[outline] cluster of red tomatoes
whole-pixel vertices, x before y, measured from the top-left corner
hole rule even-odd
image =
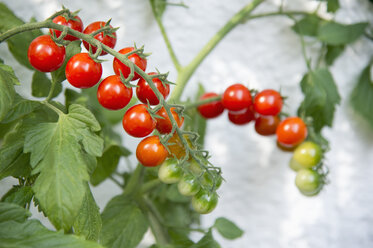
[[[309,196],[316,195],[321,190],[323,183],[323,174],[318,172],[322,158],[322,151],[319,145],[313,142],[309,141],[304,142],[308,134],[307,127],[304,121],[298,117],[288,117],[281,120],[280,116],[283,103],[283,98],[279,92],[271,89],[267,89],[260,92],[252,92],[245,86],[241,84],[235,84],[228,87],[221,96],[221,100],[213,101],[199,106],[198,111],[203,117],[208,119],[218,117],[227,109],[229,121],[236,125],[245,125],[255,120],[255,129],[258,134],[266,136],[277,134],[277,144],[281,149],[294,151],[290,166],[293,170],[297,171],[296,185],[302,194]],[[201,96],[200,101],[220,96],[212,92],[208,92]]]

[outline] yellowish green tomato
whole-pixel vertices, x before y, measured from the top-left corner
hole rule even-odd
[[[300,171],[298,170],[303,169],[303,166],[300,164],[292,157],[289,163],[289,167],[293,170],[296,171]]]
[[[307,196],[311,196],[315,195],[319,193],[321,189],[323,184],[322,183],[321,177],[316,171],[309,169],[302,169],[298,171],[295,179],[295,183],[297,187],[302,194]]]
[[[207,214],[213,211],[217,205],[218,201],[218,197],[216,193],[216,192],[211,193],[204,190],[202,190],[192,198],[192,205],[195,211],[201,214]]]
[[[304,142],[297,147],[294,151],[293,156],[294,161],[295,161],[300,164],[303,168],[311,168],[317,165],[320,161],[322,157],[322,151],[319,145],[313,142],[309,141],[305,142]]]
[[[206,186],[210,188],[212,188],[214,186],[213,175],[215,176],[215,181],[216,179],[215,186],[215,190],[216,190],[221,186],[222,182],[222,177],[218,175],[217,174],[216,172],[212,171],[211,170],[212,175],[208,174],[210,173],[205,172],[202,178],[202,183]]]
[[[200,185],[196,177],[192,175],[186,174],[181,179],[178,184],[178,189],[180,193],[181,194],[187,196],[192,196],[196,194],[200,191]]]
[[[183,174],[182,168],[181,168],[176,159],[169,159],[164,162],[163,162],[158,171],[158,176],[161,181],[167,184],[177,183],[181,178]]]

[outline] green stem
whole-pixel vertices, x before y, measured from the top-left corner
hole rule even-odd
[[[156,179],[152,180],[146,183],[144,183],[140,190],[141,194],[144,194],[155,188],[157,186],[161,184],[161,181],[159,179]]]
[[[139,186],[141,186],[144,172],[145,171],[145,167],[140,164],[138,164],[135,170],[129,180],[127,185],[124,190],[123,194],[126,195],[132,195],[139,190]]]
[[[41,101],[40,103],[44,104],[45,105],[51,109],[59,115],[60,116],[65,114],[59,109],[53,105],[46,101]]]
[[[48,94],[47,99],[46,97],[45,101],[48,102],[52,99],[54,91],[56,85],[56,81],[53,77],[52,75],[51,86],[51,87]]]
[[[123,188],[123,186],[117,179],[112,176],[109,176],[109,177],[115,184],[121,188]]]
[[[199,100],[194,102],[188,103],[183,104],[185,110],[188,109],[200,106],[201,105],[217,101],[220,101],[222,97],[220,96],[215,96],[217,97],[206,98],[208,99]]]

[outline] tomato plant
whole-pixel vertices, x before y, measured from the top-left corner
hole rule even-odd
[[[277,139],[280,144],[284,146],[293,147],[299,144],[306,138],[307,134],[307,127],[306,125],[301,118],[297,117],[289,117],[280,122],[276,130]]]
[[[322,156],[322,152],[321,147],[317,144],[313,142],[309,141],[308,141],[301,144],[294,150],[293,159],[296,162],[305,168],[311,168],[317,165],[321,160]]]
[[[114,58],[113,62],[113,66],[114,72],[118,75],[122,75],[127,78],[130,74],[131,70],[128,66],[122,63],[118,58]],[[137,54],[135,53],[128,56],[128,60],[132,62],[142,70],[145,71],[147,66],[147,62],[146,58],[141,57]],[[119,49],[119,53],[126,55],[127,54],[134,51],[136,49],[132,47],[127,47],[120,50]],[[140,78],[139,73],[135,72],[133,77],[132,80],[136,80]]]
[[[309,169],[302,169],[298,171],[296,176],[295,183],[297,187],[301,193],[307,196],[312,196],[318,194],[322,187],[322,182],[321,177],[316,171]]]
[[[152,167],[157,166],[163,163],[167,157],[168,156],[168,152],[166,149],[161,143],[158,136],[149,136],[141,141],[138,145],[136,151],[136,156],[140,163],[143,165],[147,167]]]
[[[153,91],[148,83],[142,78],[141,77],[137,84],[136,90],[136,94],[138,98],[141,102],[145,104],[149,103],[151,105],[155,105],[159,104],[159,100]],[[152,80],[158,91],[162,94],[164,99],[166,99],[169,94],[170,90],[170,86],[168,84],[164,84],[161,80],[157,78],[153,78]],[[147,74],[150,75],[155,75],[158,73],[152,72],[151,72]]]
[[[111,75],[103,80],[100,84],[97,91],[97,98],[99,103],[104,107],[108,109],[115,110],[121,109],[125,107],[130,101],[133,93],[132,88],[126,87],[121,80],[119,76],[115,75]]]
[[[201,104],[198,108],[199,113],[205,118],[215,118],[221,115],[224,111],[224,107],[220,100],[216,101],[204,104]],[[208,93],[204,93],[200,98],[200,100],[203,100],[215,97],[219,97],[217,96],[219,95],[213,92],[206,92]]]
[[[156,122],[152,117],[148,111],[147,106],[143,104],[140,104],[133,106],[129,109],[128,110],[123,117],[122,124],[125,131],[130,135],[136,137],[144,137],[148,135],[154,130],[156,126]]]
[[[255,119],[255,114],[250,106],[249,108],[234,112],[233,111],[229,111],[228,113],[228,117],[231,123],[238,125],[244,125]]]
[[[158,172],[158,176],[161,181],[165,183],[170,184],[179,182],[182,176],[182,171],[181,167],[176,159],[169,159],[162,163],[162,164],[159,168]]]
[[[53,19],[53,22],[57,24],[67,26],[70,28],[79,32],[82,32],[83,30],[83,23],[80,17],[76,15],[70,18],[67,18],[63,16],[58,16]],[[72,35],[66,35],[64,38],[64,40],[74,41],[80,39]],[[55,34],[57,38],[61,35],[62,32],[58,30],[49,29],[51,34]]]
[[[103,44],[111,48],[114,48],[116,43],[117,38],[116,36],[116,32],[113,32],[109,34],[105,34],[104,32],[100,32],[94,36],[95,39],[99,41]],[[101,21],[97,21],[90,24],[84,29],[84,33],[87,34],[95,33],[97,31],[105,27],[107,23]],[[92,46],[87,42],[83,40],[84,47],[89,51],[91,49],[93,53],[95,53],[97,49],[96,47]],[[104,51],[103,51],[99,54],[101,55],[105,55],[108,53]],[[111,24],[108,26],[112,28]]]
[[[241,84],[235,84],[228,87],[223,94],[222,99],[222,103],[225,108],[231,111],[238,111],[249,108],[252,104],[252,99],[251,94],[248,88],[245,86]]]
[[[264,136],[277,134],[276,133],[276,129],[280,122],[280,118],[277,116],[273,116],[269,115],[271,116],[258,116],[255,121],[255,129],[257,133]]]
[[[255,96],[254,101],[254,108],[257,113],[261,115],[268,116],[273,116],[277,115],[281,112],[282,106],[283,105],[282,98],[279,92],[276,91],[271,89],[267,89],[260,92]]]
[[[159,117],[161,117],[156,119],[156,129],[162,134],[171,133],[172,129],[172,124],[170,119],[167,114],[165,109],[163,108],[162,108],[156,113]],[[175,111],[175,108],[171,108],[172,115],[178,126],[179,127],[181,127],[184,121],[184,117],[180,117]]]

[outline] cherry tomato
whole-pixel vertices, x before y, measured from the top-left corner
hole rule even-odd
[[[159,100],[151,88],[147,81],[146,81],[142,78],[141,77],[137,84],[138,87],[136,89],[136,94],[138,98],[142,103],[146,104],[149,102],[150,105],[155,105],[159,104]],[[152,80],[159,92],[163,95],[164,99],[166,99],[169,94],[170,90],[170,86],[167,84],[163,85],[162,81],[161,80],[157,78],[153,78]],[[147,74],[149,75],[155,75],[158,73],[152,72]]]
[[[139,104],[133,106],[127,110],[127,111],[124,115],[122,123],[123,125],[124,130],[130,135],[134,137],[144,137],[150,134],[154,130],[156,125],[156,121],[154,120],[153,119],[147,109],[147,105],[143,104]]]
[[[28,59],[31,65],[36,69],[43,72],[51,72],[56,70],[61,67],[64,61],[66,54],[64,46],[58,46],[52,39],[49,35],[43,35],[34,39],[30,44],[28,50]]]
[[[303,166],[296,161],[295,161],[293,157],[292,157],[289,163],[289,167],[294,171],[298,171],[302,169],[304,169]]]
[[[65,72],[68,82],[75,87],[80,88],[89,88],[95,85],[100,81],[102,73],[102,65],[96,62],[90,57],[88,53],[79,53],[71,57],[66,66]]]
[[[195,211],[201,214],[207,214],[213,211],[217,205],[218,201],[218,197],[216,193],[216,192],[211,193],[204,190],[202,190],[192,198],[192,205]]]
[[[280,118],[277,116],[258,116],[255,121],[255,129],[258,134],[265,136],[272,135],[276,133],[276,131],[277,127],[280,122]]]
[[[294,150],[293,159],[297,162],[304,168],[311,168],[315,166],[321,161],[322,155],[322,151],[319,145],[313,142],[309,141],[305,142],[301,144]]]
[[[160,132],[158,133],[165,134],[170,133],[172,130],[172,124],[170,119],[167,114],[167,113],[163,106],[156,114],[164,118],[157,118],[156,121],[156,129]],[[183,125],[184,117],[182,117],[180,118],[178,114],[175,112],[175,108],[171,108],[171,112],[173,117],[176,121],[178,126],[181,127],[182,123]]]
[[[239,111],[245,109],[246,109],[252,105],[252,99],[251,94],[248,88],[241,84],[235,84],[230,86],[229,86],[225,91],[222,96],[222,103],[225,108],[231,111]]]
[[[119,60],[116,58],[114,58],[113,63],[113,67],[115,74],[120,75],[120,72],[122,72],[123,76],[127,78],[130,74],[130,68],[124,64]],[[146,58],[142,58],[137,54],[132,54],[127,58],[131,61],[142,70],[145,71],[147,66],[147,62]],[[124,54],[126,54],[133,51],[135,49],[132,47],[127,47],[120,50],[119,53]],[[135,71],[132,81],[136,80],[140,78],[140,77]]]
[[[243,110],[235,112],[231,111],[228,112],[228,117],[231,122],[236,125],[243,125],[247,124],[251,121],[255,119],[255,114],[252,109],[253,108],[248,108]]]
[[[170,155],[171,157],[175,157],[179,159],[183,158],[186,154],[184,146],[177,133],[175,132],[171,138],[169,140],[170,145],[168,145],[168,148],[170,152]],[[188,135],[184,135],[184,137],[187,141],[190,147],[193,147],[193,145],[190,140]]]
[[[197,179],[194,175],[186,174],[181,178],[181,179],[178,184],[178,189],[180,193],[181,194],[185,196],[192,196],[196,194],[200,191],[200,185]]]
[[[282,145],[284,144],[282,144],[277,141],[276,144],[279,149],[285,152],[293,152],[295,150],[296,146]]]
[[[301,143],[307,136],[307,128],[305,124],[301,118],[297,117],[289,117],[280,122],[276,130],[277,138],[277,139],[280,144],[284,146],[295,146]]]
[[[221,101],[216,101],[198,106],[198,108],[197,108],[199,112],[204,118],[208,119],[217,117],[221,115],[224,111],[224,107]],[[218,94],[211,92],[207,92],[200,97],[200,100],[203,100],[218,96]]]
[[[163,162],[158,171],[158,176],[160,180],[164,183],[170,184],[179,182],[183,174],[182,168],[181,167],[178,163],[176,159],[169,159],[164,162]]]
[[[321,177],[317,172],[310,169],[302,169],[298,171],[295,179],[295,183],[297,187],[302,194],[306,196],[312,196],[317,195],[320,191],[322,187],[322,182]]]
[[[114,32],[110,35],[104,35],[102,31],[94,36],[94,38],[110,48],[114,48],[117,39],[116,32]],[[84,29],[83,33],[85,34],[89,34],[93,33],[106,25],[106,22],[98,21],[90,24]],[[90,45],[90,44],[85,41],[83,41],[84,46],[89,52],[89,47],[91,46],[91,49],[93,53],[95,53],[97,49],[96,47]],[[103,50],[100,55],[105,55],[108,54],[104,51]],[[111,24],[110,27],[112,28]]]
[[[214,177],[216,181],[215,184],[215,190],[219,188],[220,188],[223,179],[222,178],[220,175],[218,175],[216,171],[211,171],[209,172],[213,175],[208,174],[210,173],[204,172],[202,179],[202,184],[212,189],[214,186],[214,179],[213,179]]]
[[[66,26],[79,32],[82,32],[83,30],[83,23],[80,17],[79,16],[75,16],[73,19],[69,19],[68,22],[64,16],[58,16],[53,19],[53,22],[57,24]],[[64,40],[74,41],[80,39],[76,37],[68,34],[64,38]],[[50,29],[50,32],[53,36],[53,31],[58,39],[62,32],[58,30],[56,30]]]
[[[150,167],[158,166],[164,162],[168,155],[167,149],[162,145],[158,136],[149,136],[141,141],[138,145],[136,151],[136,156],[138,160],[143,166]]]
[[[115,75],[111,75],[103,80],[100,84],[97,91],[97,98],[100,104],[104,107],[111,110],[116,110],[124,108],[130,101],[133,93],[132,89],[124,85],[121,81],[119,76]]]
[[[283,103],[282,98],[279,92],[276,91],[271,89],[267,89],[260,92],[255,96],[254,101],[254,108],[257,113],[263,115],[267,116],[268,115],[273,115],[271,116],[278,115],[281,111],[281,110]]]

